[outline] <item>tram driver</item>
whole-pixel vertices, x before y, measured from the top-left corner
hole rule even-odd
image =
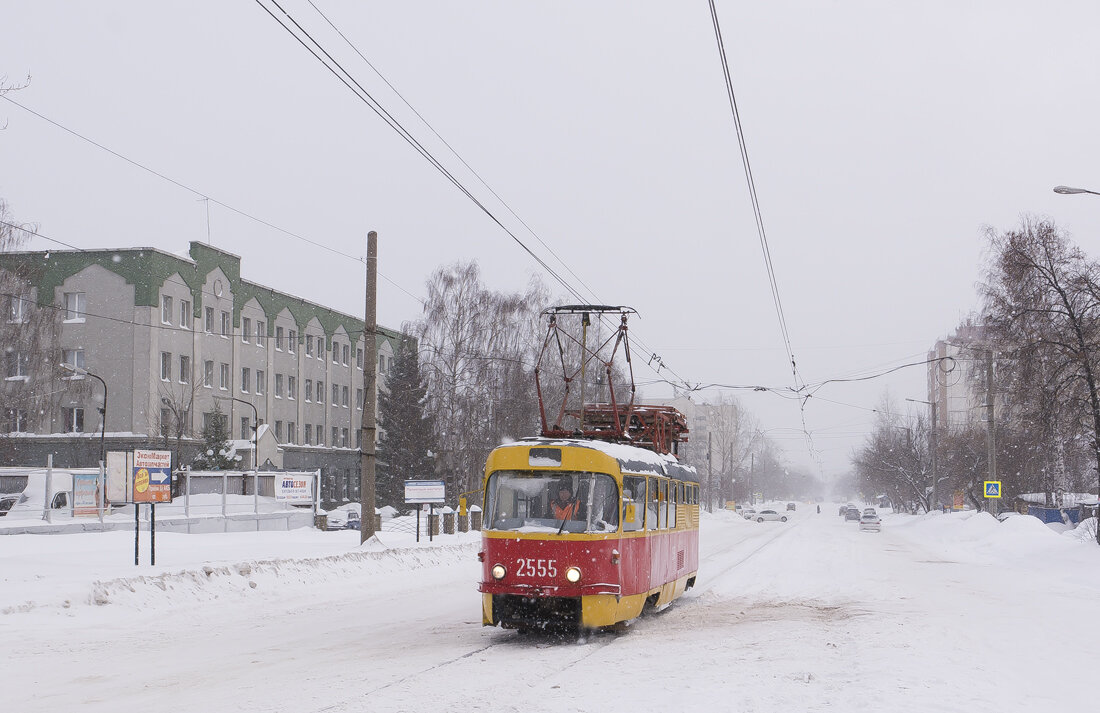
[[[554,517],[559,520],[571,520],[576,519],[578,507],[578,500],[573,497],[572,484],[567,480],[563,480],[558,484],[557,495],[551,502]]]

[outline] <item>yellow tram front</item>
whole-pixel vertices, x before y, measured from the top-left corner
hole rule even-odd
[[[600,442],[532,439],[494,449],[486,465],[482,559],[483,624],[522,629],[557,627],[605,627],[637,617],[646,605],[664,605],[680,595],[693,582],[698,562],[698,483],[693,470],[680,465],[672,458],[634,447]]]

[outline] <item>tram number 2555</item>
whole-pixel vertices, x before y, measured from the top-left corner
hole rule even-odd
[[[516,577],[555,577],[557,573],[556,560],[550,559],[519,558],[516,560],[517,566]]]

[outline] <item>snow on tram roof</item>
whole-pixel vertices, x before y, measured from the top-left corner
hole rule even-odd
[[[601,452],[617,460],[623,470],[634,473],[648,473],[671,476],[692,482],[699,482],[694,467],[680,462],[676,457],[670,454],[660,454],[651,450],[627,444],[591,439],[560,439],[537,437],[529,437],[507,445],[571,446],[587,448]]]

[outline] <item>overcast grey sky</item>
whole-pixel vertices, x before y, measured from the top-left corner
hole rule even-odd
[[[1028,2],[719,2],[725,44],[794,352],[807,382],[916,362],[974,306],[986,225],[1008,229],[1026,212],[1049,216],[1069,230],[1084,250],[1100,255],[1100,197],[1054,195],[1057,183],[1100,189],[1100,4],[1093,0]],[[695,383],[791,385],[744,179],[707,2],[358,2],[314,0],[316,5],[603,302],[636,306],[632,332],[681,376]],[[520,247],[304,50],[255,2],[18,2],[0,1],[0,75],[31,84],[10,98],[210,197],[349,255],[360,256],[368,229],[380,235],[380,322],[393,326],[417,317],[425,278],[440,264],[476,257],[491,288],[518,289],[540,268]],[[136,168],[1,100],[0,191],[20,220],[37,222],[44,235],[85,248],[151,246],[178,253],[207,236],[206,205],[193,194]],[[241,255],[244,277],[356,314],[362,310],[362,265],[211,205],[210,242]],[[810,402],[805,413],[826,476],[844,472],[884,388],[898,398],[927,398],[923,367],[860,384],[827,386]],[[564,272],[548,251],[483,188],[305,0],[280,3],[535,252]],[[768,393],[738,393],[796,464],[810,464],[797,403]]]

